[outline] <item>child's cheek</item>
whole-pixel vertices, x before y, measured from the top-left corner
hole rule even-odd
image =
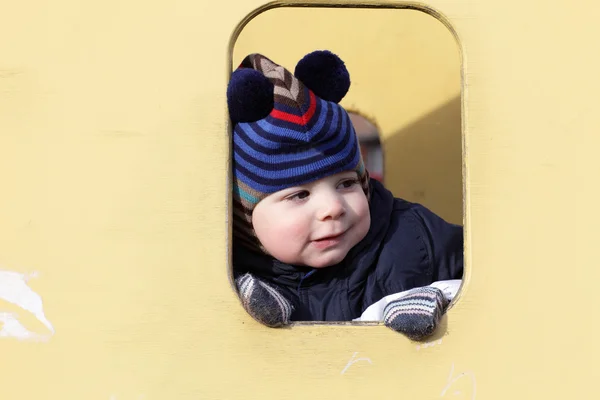
[[[269,230],[267,243],[263,242],[263,244],[273,257],[283,262],[292,264],[303,263],[301,256],[303,247],[306,243],[306,230],[301,222],[291,221],[280,218],[276,223],[271,225]]]
[[[309,233],[307,227],[302,221],[295,218],[290,218],[281,226],[280,237],[293,242],[297,245],[299,241],[306,240]],[[292,242],[289,244],[293,246]]]
[[[371,220],[369,206],[368,202],[366,197],[362,198],[356,203],[355,212],[358,219],[357,227],[359,236],[361,236],[361,240],[366,236],[371,224]]]

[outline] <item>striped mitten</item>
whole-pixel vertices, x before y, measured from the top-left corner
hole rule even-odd
[[[235,280],[243,307],[253,318],[265,325],[272,327],[278,327],[289,324],[290,318],[293,308],[290,302],[286,299],[274,288],[250,274],[246,273]]]
[[[421,340],[429,336],[434,333],[449,304],[449,300],[447,300],[442,291],[437,288],[428,286],[413,289],[400,299],[390,302],[385,308],[383,312],[383,320],[385,325],[393,330],[403,334],[413,340]]]

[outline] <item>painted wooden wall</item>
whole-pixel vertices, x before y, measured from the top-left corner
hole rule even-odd
[[[0,297],[0,396],[3,400],[44,399],[132,400],[145,399],[303,399],[338,398],[423,399],[592,398],[600,372],[596,365],[600,350],[593,342],[600,328],[593,311],[599,297],[595,238],[600,219],[596,171],[600,170],[597,103],[600,60],[595,48],[600,29],[596,23],[598,3],[570,6],[563,2],[473,1],[430,0],[425,5],[457,34],[462,56],[464,157],[467,276],[464,289],[445,322],[443,331],[428,344],[415,344],[381,326],[300,325],[278,331],[265,328],[248,317],[233,294],[228,273],[228,184],[229,148],[225,93],[236,26],[264,3],[252,0],[222,2],[113,0],[81,2],[73,0],[2,2],[0,23]]]

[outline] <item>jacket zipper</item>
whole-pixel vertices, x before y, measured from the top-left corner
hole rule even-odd
[[[300,294],[301,287],[304,280],[313,274],[316,270],[313,269],[304,275],[301,279],[298,285],[297,290],[298,294]]]

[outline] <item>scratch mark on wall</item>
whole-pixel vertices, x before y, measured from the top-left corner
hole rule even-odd
[[[350,360],[345,367],[341,372],[342,376],[354,363],[361,361],[366,361],[370,363],[368,364],[372,364],[372,361],[368,358],[365,357],[361,358],[356,358],[356,357],[358,354],[358,352],[355,352]]]
[[[444,397],[449,389],[451,388],[454,383],[463,378],[466,377],[470,378],[472,390],[471,395],[471,400],[476,400],[476,381],[474,373],[470,371],[466,371],[461,373],[454,378],[454,371],[455,367],[453,363],[451,369],[446,386],[443,389],[439,397]],[[461,393],[460,391],[454,391],[453,394],[457,395]]]

